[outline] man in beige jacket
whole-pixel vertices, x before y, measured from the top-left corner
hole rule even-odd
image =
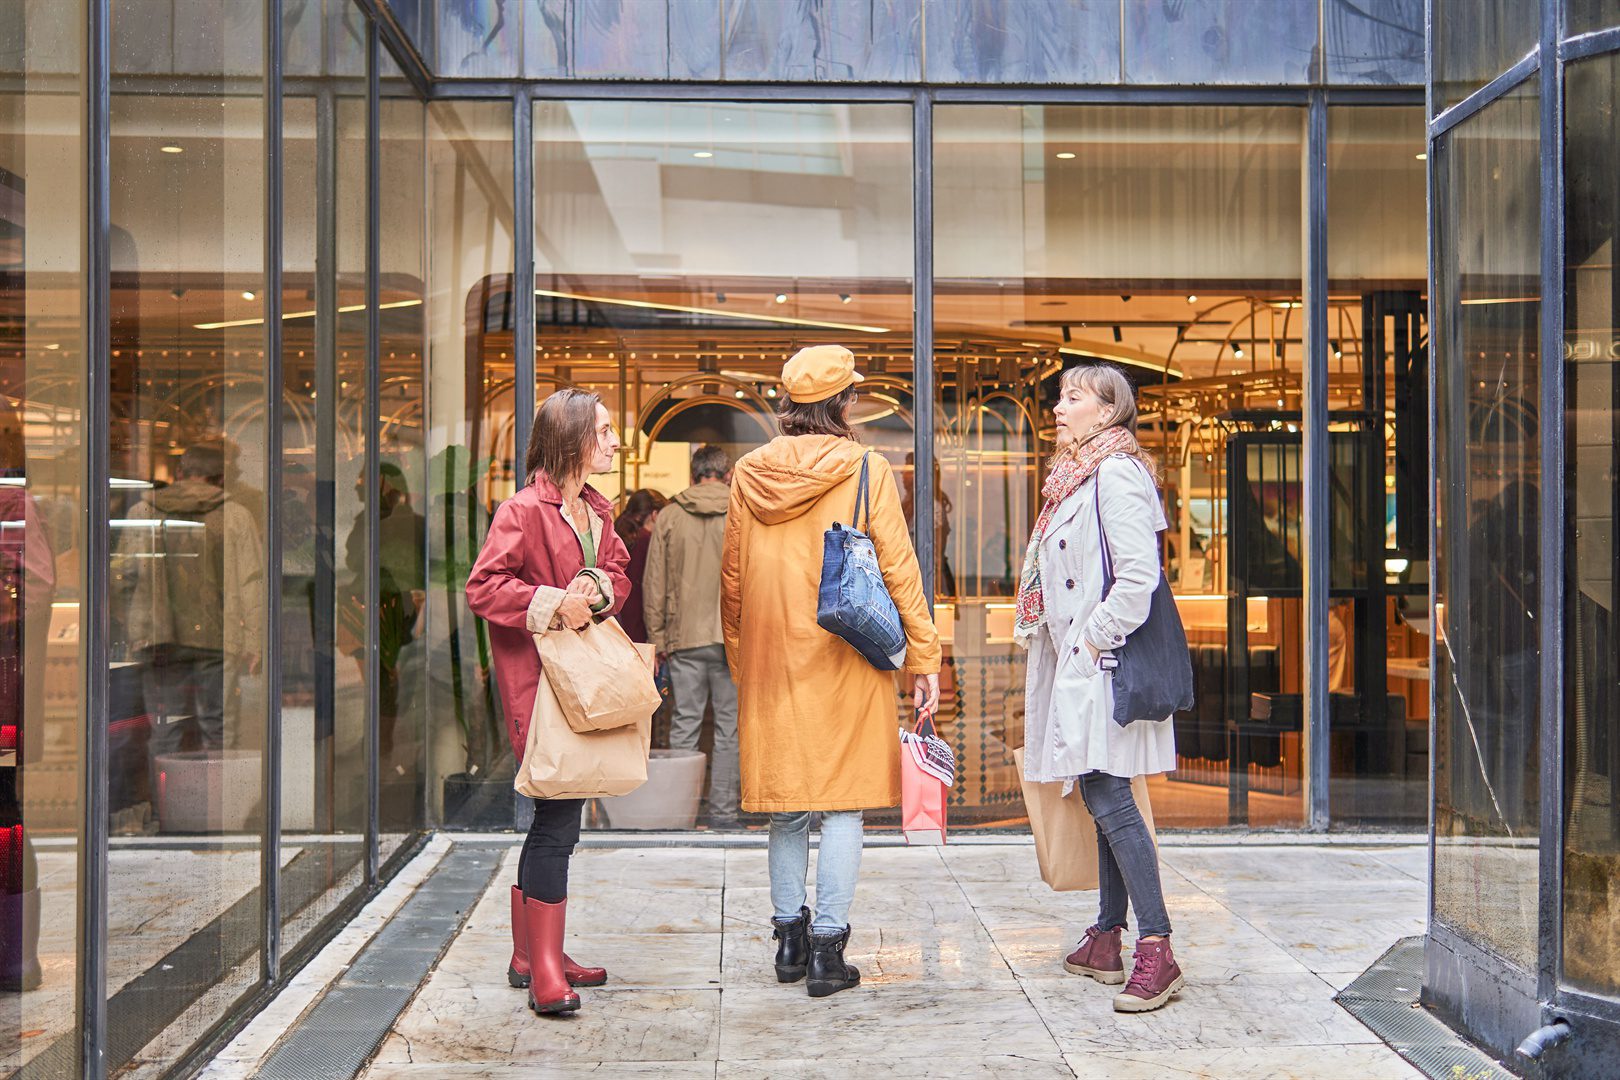
[[[712,704],[715,722],[709,786],[710,824],[716,828],[732,828],[738,824],[739,781],[738,760],[738,697],[727,663],[720,614],[720,569],[730,492],[731,460],[720,446],[703,446],[694,453],[691,464],[692,486],[676,496],[658,516],[653,529],[642,586],[646,627],[661,661],[666,659],[674,702],[670,740],[672,748],[696,749],[706,710]]]

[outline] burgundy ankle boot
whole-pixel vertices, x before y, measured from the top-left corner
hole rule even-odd
[[[537,1014],[555,1014],[577,1011],[580,1006],[580,998],[570,987],[564,972],[562,946],[565,930],[566,900],[554,904],[526,898],[524,902],[525,925],[531,974],[528,998],[530,1008]]]
[[[1126,981],[1121,955],[1123,926],[1104,931],[1097,924],[1086,929],[1084,937],[1075,950],[1064,961],[1064,969],[1071,973],[1088,976],[1106,985],[1117,985]]]
[[[1169,938],[1165,937],[1154,941],[1139,939],[1136,945],[1134,969],[1125,990],[1114,998],[1115,1012],[1133,1013],[1156,1010],[1166,1004],[1172,995],[1184,985],[1184,977],[1173,956]]]
[[[511,886],[511,917],[513,932],[513,955],[509,965],[508,975],[509,985],[515,988],[527,988],[530,984],[531,976],[525,928],[524,901],[520,887]],[[582,966],[573,961],[565,952],[563,956],[563,970],[569,985],[576,987],[592,987],[604,985],[608,980],[608,974],[604,968]]]

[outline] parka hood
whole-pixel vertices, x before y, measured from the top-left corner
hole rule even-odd
[[[691,514],[702,516],[714,516],[726,514],[729,508],[731,491],[729,485],[715,482],[695,484],[673,497],[673,501]]]
[[[866,449],[851,440],[829,435],[782,436],[741,458],[734,468],[733,486],[742,501],[761,523],[772,525],[794,519],[809,511],[823,495],[857,473]]]
[[[204,478],[188,477],[157,490],[150,497],[151,504],[162,514],[201,515],[208,514],[226,501],[226,491]]]

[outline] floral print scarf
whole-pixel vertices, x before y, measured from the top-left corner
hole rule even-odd
[[[1027,548],[1017,593],[1015,639],[1026,646],[1044,622],[1046,611],[1040,553],[1047,530],[1058,507],[1078,490],[1083,482],[1095,474],[1104,459],[1116,453],[1137,453],[1138,444],[1133,434],[1123,427],[1108,428],[1075,447],[1061,451],[1054,461],[1042,489],[1044,503]]]

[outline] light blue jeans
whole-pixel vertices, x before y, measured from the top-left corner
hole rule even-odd
[[[857,881],[863,846],[863,811],[821,811],[821,838],[817,867],[816,900],[812,932],[822,934],[841,933],[846,927]],[[771,813],[768,858],[772,902],[776,919],[795,919],[806,902],[806,880],[808,875],[810,811],[794,813]]]

